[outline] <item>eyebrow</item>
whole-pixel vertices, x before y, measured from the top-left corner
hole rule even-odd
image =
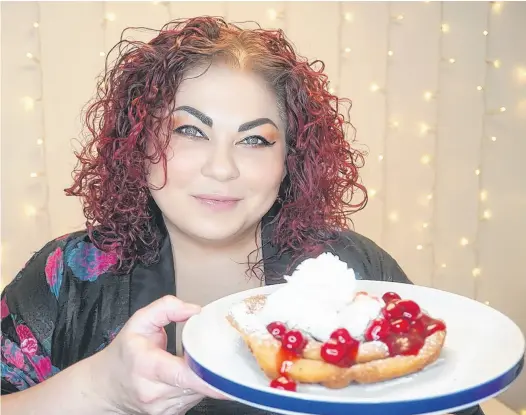
[[[208,116],[195,108],[188,106],[180,106],[175,109],[175,111],[184,111],[192,115],[201,121],[201,122],[209,127],[213,127],[213,120]],[[269,124],[274,126],[275,128],[279,130],[277,126],[271,119],[267,118],[260,118],[244,123],[239,127],[238,132],[244,132],[265,124]]]

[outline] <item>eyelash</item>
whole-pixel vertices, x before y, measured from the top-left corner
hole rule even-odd
[[[207,138],[205,134],[196,127],[187,125],[176,128],[174,132],[188,137],[199,138]],[[260,143],[256,144],[246,144],[247,146],[252,147],[268,147],[273,146],[276,142],[270,142],[261,136],[257,135],[253,135],[245,138],[239,143],[241,143],[250,139],[258,139]],[[203,137],[201,137],[184,131],[188,129],[192,130],[199,134]]]

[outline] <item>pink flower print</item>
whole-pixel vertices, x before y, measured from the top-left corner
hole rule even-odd
[[[24,353],[30,356],[34,356],[38,349],[38,345],[37,341],[32,333],[28,327],[24,325],[16,325],[16,331],[19,337],[20,341],[20,347]]]
[[[81,241],[75,246],[66,250],[66,258],[67,264],[71,269],[76,277],[81,280],[93,282],[101,275],[108,271],[113,265],[117,263],[117,255],[113,252],[105,252],[100,250],[91,243]]]
[[[21,350],[19,349],[13,349],[11,354],[6,354],[6,361],[19,369],[24,369],[25,365],[25,361],[24,356]]]
[[[6,298],[5,296],[1,299],[0,306],[0,311],[1,319],[2,321],[5,317],[9,316],[10,312],[8,307],[7,305]]]
[[[64,268],[63,263],[63,254],[61,249],[57,248],[47,259],[45,267],[45,273],[48,284],[53,294],[58,298],[60,290],[62,284]]]
[[[47,379],[51,375],[52,371],[52,366],[51,361],[49,357],[36,356],[33,360],[34,364],[33,363],[39,381],[43,381]]]

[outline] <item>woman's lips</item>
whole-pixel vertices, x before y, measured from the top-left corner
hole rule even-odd
[[[232,209],[237,206],[238,202],[242,199],[216,195],[194,195],[193,197],[201,204],[210,209],[216,211],[224,211]]]

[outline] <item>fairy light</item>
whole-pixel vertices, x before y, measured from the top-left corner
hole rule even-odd
[[[491,7],[493,13],[496,14],[500,14],[500,13],[502,10],[502,2],[492,2]],[[526,411],[525,409],[525,413],[520,415],[526,415]]]
[[[428,154],[421,156],[420,162],[425,165],[429,164],[431,160],[431,159],[430,155],[426,155]]]
[[[380,161],[383,161],[384,159],[384,157],[381,153],[378,157],[379,162]]]
[[[462,237],[460,240],[460,245],[464,247],[468,245],[469,244],[469,240],[465,237]]]
[[[418,250],[422,250],[423,249],[423,245],[419,244],[416,246],[417,251]]]
[[[479,85],[476,87],[477,91],[483,91],[484,87],[483,89],[483,86]]]
[[[486,36],[490,33],[486,30],[484,30],[483,33],[484,36]]]
[[[35,105],[35,99],[31,97],[27,97],[27,96],[21,99],[23,107],[26,111],[30,111],[34,109]]]
[[[389,50],[387,53],[388,56],[391,57],[395,54],[394,53],[392,50]]]
[[[390,213],[388,217],[391,222],[398,222],[399,218],[399,216],[398,212],[394,211]]]
[[[472,273],[473,277],[477,277],[480,276],[481,272],[481,269],[479,268],[474,268],[472,271]]]
[[[480,199],[480,201],[486,201],[488,197],[488,193],[487,190],[481,190],[479,195]]]
[[[475,169],[475,175],[479,176],[481,174],[481,170],[479,169]]]
[[[33,25],[34,28],[39,28],[40,24],[39,26],[39,22],[34,22]]]
[[[422,222],[422,227],[423,229],[427,229],[429,227],[429,223],[425,222],[423,224]]]
[[[381,90],[380,86],[378,84],[374,83],[372,83],[369,88],[371,92],[377,92]]]
[[[112,22],[116,20],[116,16],[115,13],[111,12],[109,12],[105,14],[105,20],[111,22]]]
[[[346,12],[344,15],[344,19],[349,22],[355,21],[354,20],[354,15],[350,12]]]
[[[450,31],[450,25],[447,23],[442,23],[441,28],[442,33],[449,33]]]
[[[30,175],[31,178],[37,178],[39,176],[38,173],[34,172],[31,172]]]
[[[377,190],[375,189],[369,189],[368,191],[368,195],[371,197],[375,197],[377,194]]]
[[[43,139],[40,138],[36,140],[36,144],[40,146],[43,145],[44,142]]]
[[[423,93],[424,100],[428,101],[431,101],[433,99],[435,95],[431,91],[427,91]]]
[[[492,215],[492,212],[488,209],[487,209],[483,211],[482,218],[486,220],[487,220],[491,219]]]

